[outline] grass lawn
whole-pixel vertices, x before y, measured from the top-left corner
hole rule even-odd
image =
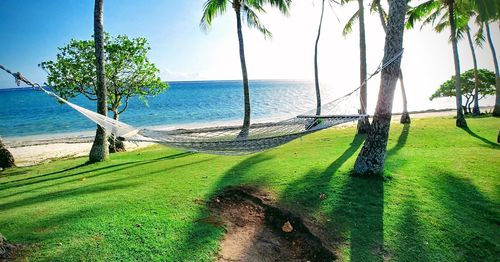
[[[28,245],[25,257],[31,261],[105,261],[116,260],[209,261],[215,258],[225,230],[196,221],[208,215],[208,210],[202,203],[228,185],[256,185],[271,191],[280,205],[313,218],[324,227],[326,236],[335,245],[340,261],[497,261],[500,248],[500,146],[495,143],[500,124],[500,118],[467,119],[470,130],[455,128],[453,118],[414,119],[410,127],[392,123],[384,178],[361,178],[348,175],[364,138],[355,134],[355,128],[332,129],[316,133],[264,153],[238,157],[188,153],[159,146],[154,146],[143,150],[112,155],[109,162],[85,165],[86,158],[63,160],[31,167],[11,169],[0,173],[0,232],[12,242]],[[318,198],[321,193],[327,194],[325,201]]]

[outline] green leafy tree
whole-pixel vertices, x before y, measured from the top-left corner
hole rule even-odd
[[[237,138],[244,138],[248,136],[250,124],[250,101],[248,76],[245,58],[244,45],[242,29],[242,13],[249,27],[258,29],[265,37],[272,37],[271,33],[261,22],[257,14],[259,12],[265,12],[264,5],[269,4],[274,7],[277,7],[283,14],[287,14],[291,1],[292,0],[235,0],[231,1],[227,0],[208,0],[204,5],[203,10],[203,14],[201,19],[200,26],[203,30],[207,30],[211,27],[212,23],[216,16],[224,14],[227,10],[229,4],[231,4],[236,16],[237,30],[239,45],[240,60],[243,80],[244,104],[244,117],[242,129]]]
[[[478,69],[477,72],[473,69],[471,69],[461,74],[461,92],[465,99],[465,103],[462,105],[465,111],[472,114],[471,105],[476,100],[475,92],[477,87],[478,94],[477,99],[480,100],[486,96],[495,94],[495,73],[485,69]],[[441,97],[452,97],[456,96],[456,92],[454,88],[455,84],[455,78],[453,77],[450,79],[443,83],[440,87],[430,98],[430,100]],[[476,76],[478,80],[476,85]]]
[[[153,96],[165,91],[168,87],[167,83],[162,82],[159,76],[159,71],[154,64],[150,62],[147,56],[150,46],[145,38],[135,38],[131,39],[123,35],[112,37],[106,34],[104,38],[104,55],[105,79],[107,94],[106,109],[113,113],[113,119],[118,120],[121,113],[125,112],[128,107],[130,98],[137,95],[143,102],[147,103],[146,96]],[[52,86],[57,94],[66,99],[74,97],[80,94],[91,100],[98,100],[98,79],[96,75],[94,44],[94,40],[71,40],[69,44],[59,49],[59,53],[54,61],[41,62],[40,66],[48,72],[47,83]],[[112,151],[117,149],[113,141],[111,145]]]

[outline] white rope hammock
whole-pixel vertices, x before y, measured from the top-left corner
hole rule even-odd
[[[16,82],[22,81],[40,90],[66,104],[100,126],[116,137],[123,137],[130,141],[143,141],[160,143],[172,147],[190,151],[229,155],[237,155],[253,153],[273,148],[291,141],[307,134],[334,126],[367,118],[369,115],[356,113],[359,100],[357,95],[360,88],[371,78],[402,55],[403,50],[394,57],[378,67],[376,71],[368,77],[364,83],[349,93],[322,106],[321,111],[325,115],[315,115],[316,109],[308,111],[301,115],[277,122],[259,123],[250,125],[248,136],[244,138],[237,137],[242,126],[223,126],[192,129],[162,130],[140,129],[97,113],[72,103],[28,80],[19,73],[14,73],[0,65],[0,68],[11,74],[16,78]]]

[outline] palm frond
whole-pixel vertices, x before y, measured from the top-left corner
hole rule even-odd
[[[355,23],[359,18],[359,10],[357,10],[347,22],[344,27],[342,33],[342,34],[344,37],[351,33],[353,28],[353,26]]]
[[[481,23],[478,30],[474,35],[474,40],[477,46],[481,48],[483,47],[483,43],[485,42],[484,27],[482,23]]]
[[[407,17],[408,17],[407,21],[405,25],[407,29],[411,29],[415,26],[416,22],[421,20],[430,15],[434,10],[439,8],[440,3],[438,1],[434,0],[430,0],[428,1],[423,3],[419,5],[414,7],[410,7],[407,12]]]
[[[246,22],[249,27],[251,28],[255,28],[261,32],[264,36],[266,39],[271,38],[272,38],[272,33],[261,23],[259,18],[255,12],[248,6],[244,4],[243,9],[243,13],[246,18]]]
[[[221,15],[226,11],[227,7],[227,0],[207,0],[203,6],[203,15],[200,22],[200,28],[204,31],[208,31],[210,28],[214,18],[219,15]]]

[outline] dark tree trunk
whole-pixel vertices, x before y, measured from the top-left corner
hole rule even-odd
[[[458,49],[457,43],[456,32],[457,32],[456,28],[454,10],[454,0],[448,0],[448,9],[450,25],[451,33],[451,39],[453,52],[455,71],[455,80],[456,102],[457,111],[456,122],[456,126],[463,128],[467,127],[467,125],[462,108],[462,95],[461,88],[460,69],[460,65]]]
[[[361,175],[378,174],[383,173],[389,131],[392,114],[392,109],[395,87],[400,72],[401,56],[382,70],[381,80],[381,84],[378,96],[378,100],[370,131],[364,144],[356,160],[353,173]],[[406,0],[393,0],[389,2],[389,15],[388,19],[384,53],[384,63],[396,56],[402,49],[403,38],[406,9]]]
[[[466,32],[467,36],[472,55],[474,68],[474,96],[473,98],[474,102],[474,106],[471,114],[475,116],[480,115],[479,102],[478,104],[479,98],[478,90],[479,84],[478,71],[477,66],[477,62],[475,50],[470,31],[469,27],[467,25]]]
[[[123,142],[123,138],[119,137],[116,137],[114,134],[110,134],[109,139],[108,137],[109,147],[109,152],[111,153],[122,152],[127,151]],[[113,119],[115,120],[119,120],[119,114],[117,109],[114,109],[112,110],[113,114]]]
[[[403,111],[400,119],[400,123],[403,124],[409,124],[411,123],[411,119],[407,108],[407,99],[404,82],[402,69],[400,73],[399,77],[401,89],[403,104]],[[385,33],[387,33],[387,27],[385,19],[382,11],[382,7],[380,3],[380,0],[376,0],[375,3],[377,7],[380,20]]]
[[[360,103],[360,107],[359,114],[366,114],[367,110],[367,85],[366,81],[367,77],[366,52],[366,39],[365,35],[364,14],[364,9],[363,0],[358,0],[359,11],[358,12],[359,18],[360,44],[359,42],[360,50]],[[358,134],[364,134],[368,132],[370,128],[370,124],[368,118],[364,118],[358,121]]]
[[[7,168],[15,167],[15,161],[13,156],[5,147],[1,139],[0,140],[0,168],[4,169]]]
[[[94,19],[94,36],[96,60],[97,84],[96,90],[97,98],[97,113],[107,116],[107,93],[105,81],[104,54],[104,40],[103,17],[103,0],[95,0]],[[90,163],[103,161],[106,160],[109,154],[109,150],[107,144],[106,132],[101,126],[97,126],[96,134],[89,156],[89,161]]]
[[[492,53],[494,65],[495,66],[496,82],[496,93],[495,104],[493,112],[493,116],[495,116],[499,117],[500,115],[500,74],[499,69],[495,48],[492,41],[491,36],[489,25],[488,23],[485,23],[486,30],[488,42]]]
[[[322,6],[320,20],[317,36],[315,44],[314,66],[315,74],[315,84],[316,96],[317,100],[316,115],[320,115],[321,113],[321,101],[320,88],[319,81],[318,64],[318,60],[317,62],[318,56],[318,45],[321,33],[322,24],[324,12],[324,8],[325,0],[322,1]]]
[[[245,138],[248,136],[250,124],[250,99],[248,78],[245,57],[244,48],[244,44],[242,31],[241,14],[241,4],[239,0],[233,2],[233,6],[236,13],[237,25],[237,30],[239,45],[239,50],[241,67],[243,79],[244,103],[244,117],[242,129],[239,134],[237,138]]]

